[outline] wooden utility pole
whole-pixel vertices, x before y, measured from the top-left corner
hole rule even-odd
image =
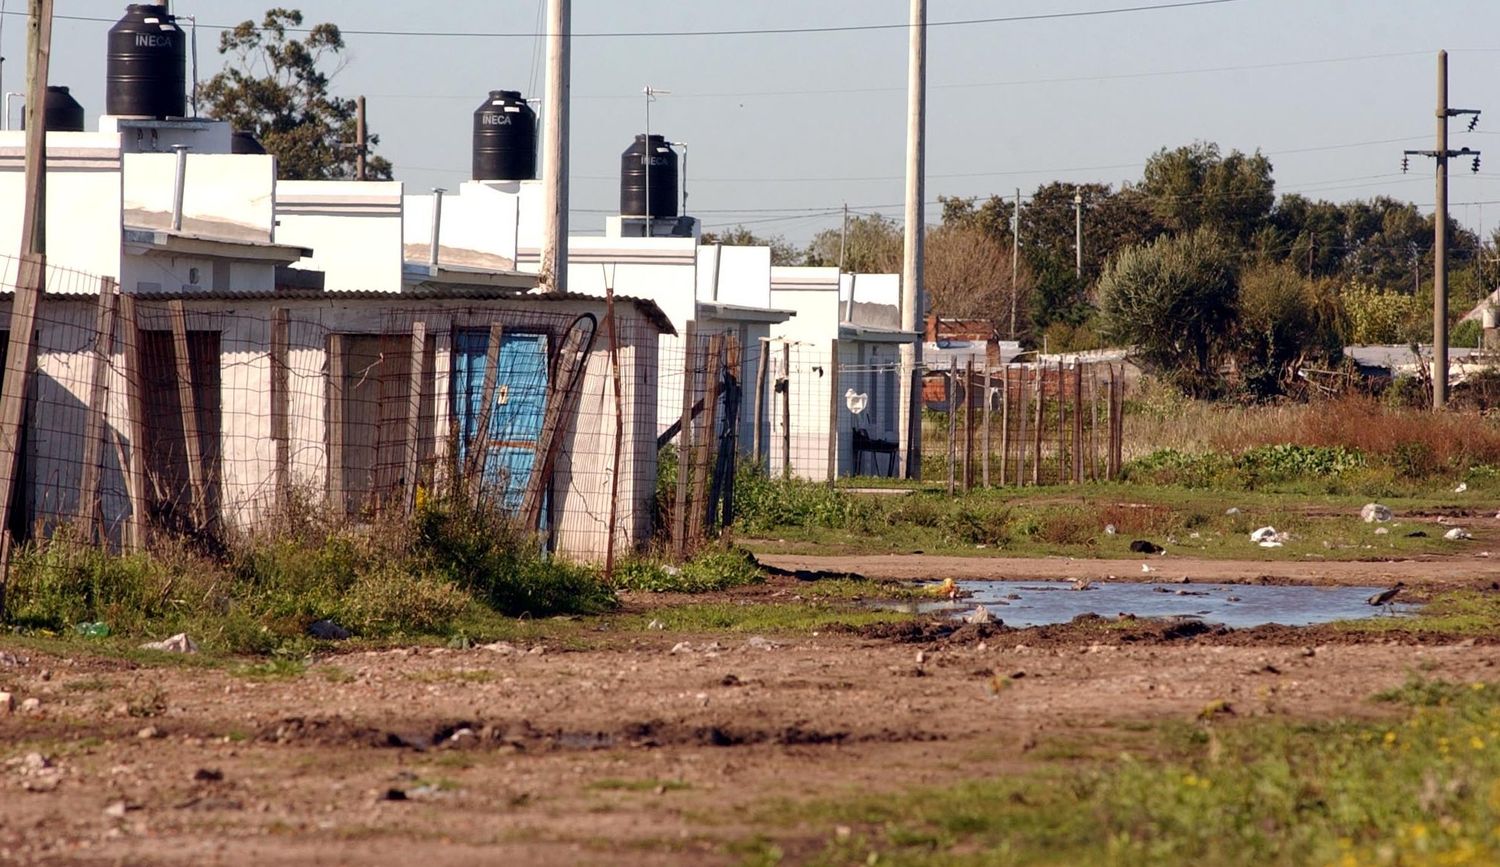
[[[1480,111],[1475,109],[1456,109],[1448,107],[1447,51],[1439,51],[1437,73],[1436,150],[1405,150],[1402,163],[1403,173],[1407,170],[1409,157],[1415,155],[1431,157],[1436,161],[1434,224],[1434,287],[1432,385],[1433,410],[1442,410],[1447,403],[1449,366],[1447,317],[1448,313],[1447,260],[1448,204],[1448,160],[1457,156],[1470,156],[1474,157],[1473,170],[1478,172],[1480,151],[1466,147],[1451,151],[1448,146],[1448,118],[1460,115],[1471,115],[1470,131],[1477,122]]]
[[[540,285],[544,290],[561,295],[567,292],[567,253],[569,197],[568,178],[569,105],[570,95],[570,36],[571,0],[548,0],[548,19],[547,72],[544,101],[543,146],[543,186],[544,190],[543,233],[540,268]]]
[[[49,71],[53,13],[53,0],[30,0],[28,27],[28,80],[27,93],[21,262],[11,316],[7,359],[0,387],[0,616],[5,612],[4,593],[13,541],[11,534],[14,489],[19,467],[19,447],[35,350],[34,333],[36,311],[45,282],[45,239],[46,153],[45,96]]]
[[[1011,270],[1010,327],[1010,340],[1017,340],[1018,272],[1019,250],[1019,235],[1021,223],[1020,211],[1021,205],[1021,198],[1020,189],[1016,187],[1016,198],[1012,229],[1013,238]]]
[[[925,306],[923,275],[924,265],[924,247],[926,39],[927,0],[910,0],[907,137],[901,323],[903,331],[919,332]],[[915,342],[901,345],[903,402],[898,437],[901,448],[906,449],[901,461],[906,478],[921,478],[921,416],[916,410],[921,397],[916,375],[922,360],[922,338],[920,334]]]
[[[366,98],[362,95],[357,97],[356,106],[356,180],[361,181],[367,180],[367,164],[368,142],[366,119]]]

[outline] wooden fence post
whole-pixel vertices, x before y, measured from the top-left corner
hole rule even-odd
[[[1025,483],[1026,459],[1029,446],[1029,433],[1028,426],[1031,413],[1028,386],[1028,369],[1023,366],[1018,369],[1018,380],[1019,392],[1017,400],[1018,424],[1018,435],[1016,445],[1017,459],[1016,487],[1023,487]]]
[[[198,420],[197,396],[190,355],[184,305],[181,300],[169,301],[169,312],[173,341],[182,429],[190,488],[190,512],[196,527],[205,527],[207,502],[202,449]]]
[[[347,514],[345,467],[345,417],[346,363],[343,335],[336,333],[327,334],[326,429],[326,460],[328,471],[327,498],[338,516]]]
[[[693,400],[696,393],[695,389],[697,344],[696,323],[691,320],[686,323],[683,334],[684,353],[682,403],[677,453],[678,475],[674,505],[672,538],[675,559],[682,560],[687,554],[688,494],[692,474]]]
[[[957,398],[958,387],[957,378],[957,360],[954,356],[950,361],[950,366],[948,379],[947,410],[948,421],[947,452],[947,492],[950,497],[955,494],[956,464],[957,459],[956,446],[957,429],[956,424]]]
[[[403,506],[405,514],[410,515],[414,513],[418,483],[418,466],[420,451],[420,412],[422,385],[425,372],[426,322],[414,321],[411,328],[407,414],[406,425],[405,457],[403,467]]]
[[[838,473],[839,439],[840,432],[838,427],[839,409],[841,397],[838,392],[840,383],[839,368],[839,341],[835,338],[830,341],[831,353],[828,371],[830,393],[827,456],[827,480],[830,487],[835,485]]]
[[[1057,484],[1065,484],[1068,472],[1065,462],[1066,454],[1066,434],[1067,408],[1064,363],[1060,357],[1057,367],[1057,402],[1058,406],[1057,443],[1055,458]]]
[[[503,326],[496,322],[491,324],[486,345],[486,366],[481,388],[481,406],[477,417],[475,433],[468,444],[465,465],[470,501],[477,506],[482,495],[490,440],[490,429],[493,411],[497,398],[499,364],[504,334]]]
[[[80,531],[87,542],[95,541],[100,517],[98,498],[105,430],[108,375],[112,356],[117,302],[116,283],[112,278],[101,278],[92,370],[83,445],[83,459],[77,516]]]
[[[289,502],[290,484],[290,465],[289,421],[290,407],[289,374],[289,311],[282,307],[274,307],[271,312],[270,371],[271,434],[275,451],[275,502],[279,510],[285,509]]]
[[[791,475],[791,437],[790,404],[791,375],[790,360],[790,344],[783,341],[782,350],[782,374],[784,382],[781,399],[783,428],[782,437],[783,478],[789,479]]]
[[[974,480],[973,453],[975,444],[974,391],[974,362],[972,356],[967,361],[965,367],[963,395],[964,419],[963,486],[966,493],[972,489]]]
[[[993,387],[992,370],[990,363],[986,360],[983,366],[983,385],[981,393],[982,405],[982,435],[981,439],[982,459],[982,485],[986,488],[990,488],[991,438],[991,400]]]
[[[754,395],[752,449],[757,467],[764,467],[764,456],[763,428],[765,420],[765,389],[769,366],[769,343],[762,339],[758,344],[759,352]]]
[[[1034,451],[1032,471],[1032,485],[1041,485],[1041,468],[1043,452],[1044,428],[1044,414],[1046,378],[1046,366],[1044,362],[1039,361],[1037,366],[1035,386],[1035,410]]]
[[[689,537],[695,542],[705,537],[705,521],[709,516],[708,490],[709,476],[712,471],[716,449],[716,435],[717,407],[720,391],[719,379],[723,346],[723,335],[714,333],[709,339],[705,359],[704,411],[701,415],[701,429],[695,436],[693,493],[689,509]]]
[[[1001,381],[1002,415],[1000,479],[1002,486],[1008,484],[1010,460],[1010,369],[1008,365],[1001,364]]]
[[[1073,484],[1079,484],[1083,482],[1084,431],[1083,416],[1083,387],[1082,366],[1080,362],[1075,362],[1073,380],[1074,393],[1073,398]]]
[[[126,415],[125,424],[130,445],[127,464],[124,470],[131,512],[127,546],[137,552],[144,551],[148,542],[148,496],[146,490],[143,381],[141,371],[139,320],[134,295],[122,294],[120,300],[123,335],[122,344],[126,394]]]

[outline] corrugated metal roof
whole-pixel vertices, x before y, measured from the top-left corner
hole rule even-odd
[[[374,290],[358,290],[336,291],[312,289],[285,289],[273,293],[241,290],[220,290],[170,291],[130,294],[144,301],[321,301],[325,302],[364,301],[395,303],[429,301],[503,301],[540,304],[567,302],[584,302],[602,307],[606,299],[598,296],[575,293],[558,294],[520,292],[489,287],[448,285],[443,287],[423,286],[399,293]],[[616,301],[629,304],[663,333],[675,336],[679,333],[670,320],[653,300],[633,296],[615,295]],[[92,303],[97,295],[90,293],[50,293],[45,296],[50,301],[76,301]],[[0,297],[14,295],[13,288],[0,289]]]

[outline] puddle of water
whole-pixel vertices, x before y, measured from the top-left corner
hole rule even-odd
[[[969,613],[980,603],[1007,626],[1026,627],[1065,623],[1084,613],[1112,618],[1124,612],[1139,617],[1193,617],[1236,629],[1268,624],[1299,626],[1379,616],[1398,616],[1412,613],[1418,606],[1401,604],[1377,608],[1365,601],[1384,587],[1331,587],[1213,584],[1162,584],[1123,582],[1094,582],[1088,590],[1073,590],[1070,582],[964,581],[961,588],[973,594],[960,600],[902,605],[902,609],[923,612],[952,612],[956,617]]]

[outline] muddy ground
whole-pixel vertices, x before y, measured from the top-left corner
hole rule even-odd
[[[1369,698],[1417,671],[1434,678],[1495,681],[1500,645],[1342,636],[1330,630],[1264,629],[1245,632],[1070,627],[1027,631],[909,627],[778,635],[617,632],[607,622],[567,646],[429,648],[331,654],[290,675],[266,677],[272,666],[148,666],[110,658],[70,658],[0,639],[0,688],[41,705],[0,717],[0,863],[73,864],[728,864],[741,859],[735,845],[761,833],[777,839],[792,863],[821,849],[834,830],[769,809],[778,803],[952,782],[1114,754],[1126,742],[1138,749],[1143,724],[1193,720],[1210,702],[1227,701],[1237,717],[1366,717],[1394,712]],[[1486,586],[1500,571],[1485,558],[1467,556],[1434,562],[1363,564],[1174,563],[1207,580],[1424,581],[1433,586]],[[765,557],[786,568],[835,566],[875,577],[1103,577],[1116,562],[882,558],[830,562]],[[795,594],[797,580],[779,577],[752,596]]]

